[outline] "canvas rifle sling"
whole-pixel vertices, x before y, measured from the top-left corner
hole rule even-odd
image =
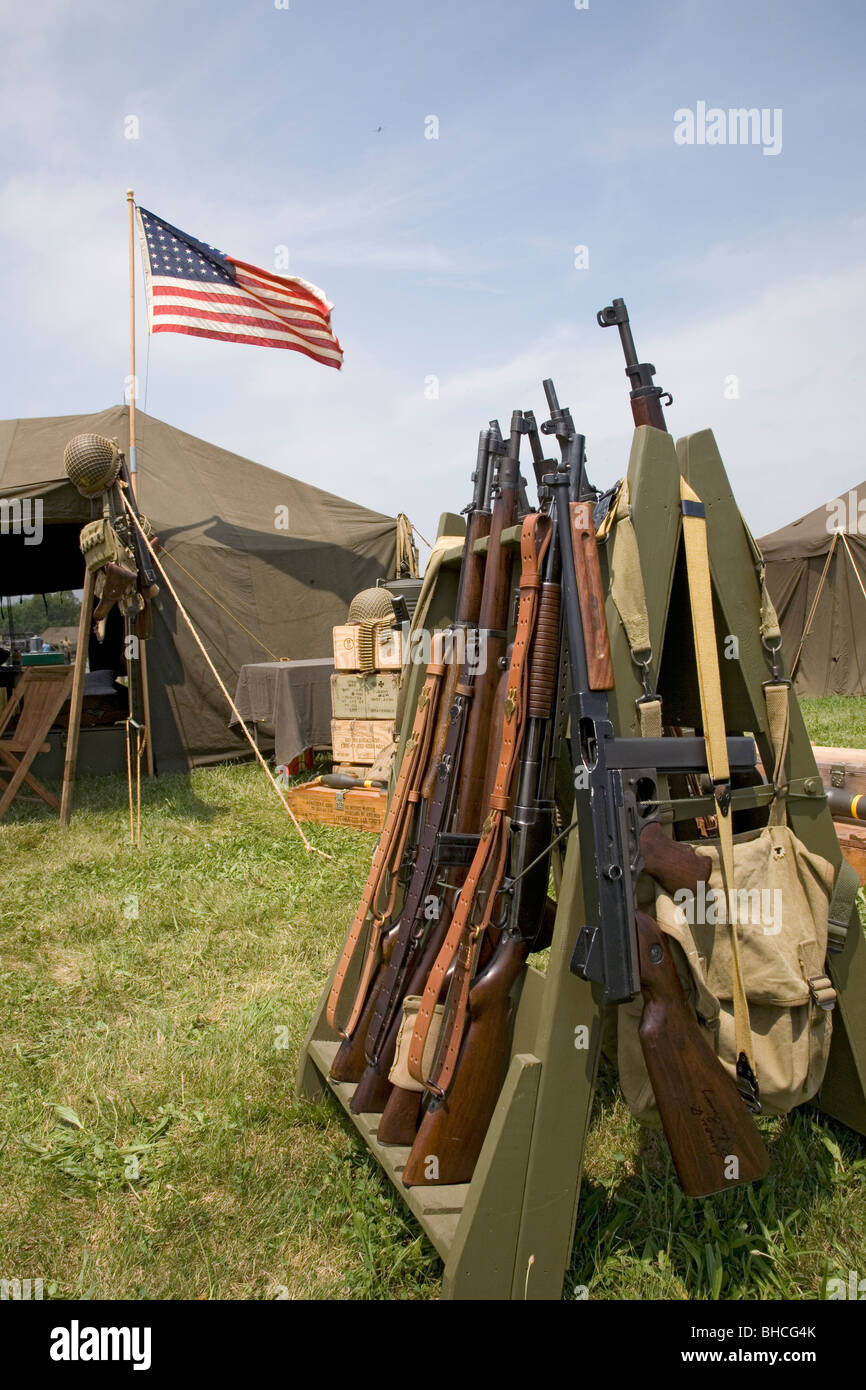
[[[362,1011],[375,966],[384,923],[393,909],[397,885],[397,874],[407,840],[413,807],[418,799],[418,785],[423,774],[436,711],[438,694],[445,668],[442,659],[442,642],[439,634],[434,634],[432,655],[436,658],[428,666],[424,685],[418,699],[413,727],[405,748],[398,776],[383,828],[375,850],[368,879],[349,933],[339,960],[326,1007],[326,1017],[330,1027],[348,1037],[353,1032]],[[345,980],[370,914],[372,918],[363,964],[351,1011],[344,1025],[337,1024],[337,1012]],[[380,908],[378,902],[385,875],[390,874],[389,896],[386,904]]]
[[[785,766],[790,730],[790,683],[774,680],[763,685],[767,714],[769,734],[775,758],[772,780],[775,793],[769,815],[769,826],[784,825],[786,821],[785,785]]]
[[[766,584],[766,569],[763,556],[747,524],[743,518],[743,525],[747,541],[754,560],[756,572],[759,580],[761,609],[760,632],[763,643],[772,650],[781,642],[781,631],[777,614]]]
[[[519,608],[507,686],[500,755],[489,810],[472,863],[468,871],[447,934],[424,989],[409,1048],[408,1069],[413,1078],[438,1094],[446,1092],[456,1067],[466,1023],[470,989],[482,937],[490,923],[497,892],[504,873],[508,845],[506,817],[526,719],[529,672],[529,649],[534,632],[541,587],[541,566],[551,535],[549,518],[535,512],[524,519],[521,534],[521,571]],[[425,1047],[444,980],[453,962],[455,967],[434,1078],[422,1075]],[[485,880],[486,900],[482,917],[475,926],[469,924],[482,876]]]
[[[648,673],[652,655],[648,610],[637,539],[631,517],[628,479],[623,479],[614,503],[598,528],[597,539],[600,544],[610,535],[610,594],[624,628],[632,659],[644,674],[645,695],[637,703],[641,737],[660,737],[662,733],[662,705],[660,697],[649,695]]]
[[[713,783],[722,867],[731,937],[733,968],[732,990],[738,1079],[745,1083],[753,1102],[757,1102],[757,1083],[752,1062],[753,1050],[749,1012],[742,970],[738,924],[731,909],[734,880],[733,830],[730,800],[730,776],[714,614],[707,536],[705,506],[684,477],[680,480],[683,533],[704,735],[706,746],[708,770]]]

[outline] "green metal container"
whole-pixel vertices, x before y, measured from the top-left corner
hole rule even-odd
[[[63,665],[67,663],[67,658],[65,652],[53,652],[29,653],[22,653],[21,659],[22,667]]]

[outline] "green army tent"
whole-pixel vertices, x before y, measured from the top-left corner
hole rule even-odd
[[[222,449],[138,411],[137,434],[140,504],[169,556],[165,569],[232,694],[241,664],[272,659],[255,638],[279,659],[327,656],[332,649],[331,627],[345,620],[348,602],[356,592],[394,574],[397,521]],[[64,444],[75,434],[92,431],[116,439],[122,449],[128,447],[128,411],[119,405],[95,415],[0,421],[0,593],[8,596],[82,587],[83,564],[78,545],[79,529],[95,514],[63,474]],[[244,747],[228,727],[229,711],[170,596],[163,591],[155,601],[154,635],[147,649],[154,751],[158,770],[182,769],[235,756]],[[41,514],[42,538],[36,542],[35,518]]]
[[[799,695],[818,696],[833,694],[866,695],[866,482],[758,541],[765,559],[768,588],[780,618],[784,651]]]

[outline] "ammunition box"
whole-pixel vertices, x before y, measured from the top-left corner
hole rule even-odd
[[[397,672],[371,672],[358,674],[336,673],[331,676],[331,692],[332,714],[335,719],[396,719],[400,678]]]

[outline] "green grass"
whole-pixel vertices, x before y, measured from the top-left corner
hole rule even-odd
[[[862,749],[866,748],[866,697],[829,696],[820,698],[800,699],[800,705],[813,743],[822,746],[835,746]]]
[[[141,852],[128,843],[125,783],[116,778],[80,780],[73,823],[65,833],[46,811],[19,805],[0,828],[0,1278],[43,1278],[46,1296],[126,1298],[429,1298],[438,1295],[441,1262],[334,1104],[292,1101],[294,1071],[305,1028],[362,888],[373,840],[363,833],[311,826],[309,836],[332,857],[306,855],[258,769],[246,765],[165,778],[145,787]],[[590,1298],[818,1298],[826,1278],[866,1269],[866,1165],[862,1139],[809,1109],[762,1125],[774,1162],[773,1180],[696,1204],[681,1196],[663,1142],[634,1123],[606,1072],[594,1108],[567,1298],[587,1287]],[[846,731],[837,708],[807,711],[813,736],[842,745]]]
[[[0,1277],[41,1278],[54,1296],[179,1298],[318,1297],[420,1297],[436,1293],[439,1263],[333,1107],[293,1103],[294,1069],[305,1028],[363,884],[371,836],[313,825],[309,834],[332,858],[306,855],[259,770],[253,767],[225,767],[185,777],[167,777],[146,788],[141,853],[129,844],[123,780],[83,779],[78,785],[76,814],[67,833],[36,809],[22,808],[0,830],[4,885],[0,900],[0,1001],[3,1058],[0,1121]]]

